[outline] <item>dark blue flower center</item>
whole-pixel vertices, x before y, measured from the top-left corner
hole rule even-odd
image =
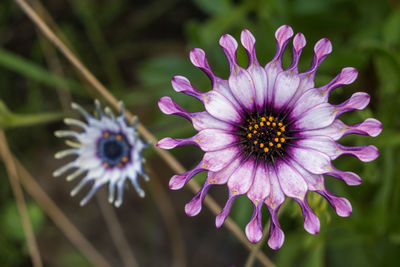
[[[120,168],[124,167],[130,160],[131,148],[125,136],[121,133],[114,133],[106,131],[103,135],[99,140],[97,145],[97,149],[98,155],[102,161],[103,165],[107,168],[116,166]]]
[[[267,162],[274,161],[274,158],[281,157],[285,155],[286,148],[291,138],[285,120],[271,114],[266,115],[252,114],[248,118],[240,130],[241,142],[243,151],[246,156],[252,156],[258,160],[262,160]]]

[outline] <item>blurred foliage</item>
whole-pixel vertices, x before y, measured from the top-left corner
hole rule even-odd
[[[304,33],[308,44],[301,57],[300,70],[306,70],[312,60],[313,44],[324,36],[332,41],[333,52],[322,64],[316,76],[317,85],[325,84],[344,67],[351,66],[358,68],[359,77],[353,85],[338,89],[331,95],[331,102],[340,103],[357,90],[371,93],[371,103],[366,110],[344,115],[344,122],[354,123],[368,117],[377,117],[385,128],[378,138],[348,136],[341,140],[342,144],[354,145],[375,144],[380,150],[380,156],[375,162],[365,163],[346,157],[335,160],[335,167],[359,173],[364,183],[356,187],[349,187],[330,177],[325,178],[330,190],[349,199],[353,206],[353,214],[348,218],[339,218],[325,201],[311,193],[308,198],[321,219],[321,233],[312,237],[303,230],[300,209],[293,201],[285,201],[286,209],[281,215],[281,223],[286,235],[286,240],[281,250],[275,252],[263,246],[263,250],[280,266],[395,266],[400,252],[400,136],[399,128],[400,84],[400,4],[398,0],[323,0],[199,0],[109,1],[81,0],[47,1],[43,3],[55,18],[60,30],[91,71],[98,77],[159,137],[172,136],[178,138],[194,135],[193,127],[183,119],[162,115],[156,105],[158,98],[164,95],[173,96],[179,104],[191,111],[199,111],[202,105],[189,97],[176,94],[171,88],[170,79],[175,75],[185,75],[200,90],[210,90],[210,85],[206,76],[190,64],[188,53],[194,46],[204,49],[215,73],[225,79],[229,74],[228,65],[218,41],[222,34],[229,33],[239,40],[241,30],[247,28],[255,35],[258,60],[263,65],[273,57],[275,50],[274,32],[281,24],[290,24],[295,31]],[[82,80],[65,60],[59,57],[64,76],[48,65],[49,50],[43,48],[43,39],[12,1],[2,1],[0,8],[0,127],[22,126],[53,121],[62,111],[62,91],[67,90],[77,102],[91,104],[90,98],[98,97]],[[19,249],[23,244],[23,239],[15,239],[15,231],[7,227],[19,220],[12,209],[14,200],[8,189],[1,198],[0,259],[6,259],[5,265],[21,266],[27,259],[27,249]],[[52,141],[52,126],[41,126],[33,127],[27,140],[24,128],[13,130],[9,137],[12,147],[26,162],[43,150],[55,151],[56,140]],[[243,198],[235,203],[232,214],[243,230],[252,213],[250,201]],[[187,167],[193,167],[201,159],[201,152],[194,148],[185,148],[172,151]],[[62,251],[57,258],[66,266],[87,265],[76,251]],[[226,265],[233,263],[240,267],[246,260],[235,258],[220,260]],[[238,53],[240,65],[247,66],[247,56],[241,47]],[[286,52],[284,65],[289,66],[291,53]],[[178,211],[184,208],[185,199],[176,204]],[[9,119],[15,116],[6,106],[18,115],[19,123]],[[38,215],[34,224],[42,225],[43,218]],[[7,180],[1,179],[0,188],[8,187]],[[207,223],[199,232],[215,226],[211,223]],[[225,199],[226,195],[221,196],[213,193],[217,199]],[[188,251],[190,264],[194,252]],[[269,217],[265,209],[265,223]],[[225,243],[219,249],[228,249]],[[188,238],[186,242],[197,242]],[[156,170],[162,175],[164,170]]]

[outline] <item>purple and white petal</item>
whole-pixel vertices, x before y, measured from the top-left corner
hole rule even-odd
[[[208,191],[212,185],[208,181],[208,179],[207,179],[198,193],[194,196],[190,202],[185,205],[185,213],[189,216],[195,216],[200,213],[204,199],[205,198]]]
[[[276,170],[277,176],[279,180],[280,187],[283,193],[287,196],[293,198],[303,199],[304,198],[308,188],[306,183],[300,174],[291,166],[286,162],[282,160],[276,163]]]
[[[191,170],[186,172],[182,174],[172,176],[169,182],[169,188],[173,190],[177,190],[181,188],[191,179],[197,174],[203,171],[206,171],[207,169],[203,167],[203,161],[201,161],[196,167]]]
[[[338,169],[337,169],[333,166],[331,166],[329,170],[325,173],[324,174],[330,175],[344,181],[347,185],[353,186],[361,184],[362,182],[361,178],[356,174],[352,172],[346,171],[342,171]]]
[[[277,74],[282,71],[281,58],[286,47],[290,39],[293,35],[293,31],[291,27],[287,25],[283,25],[277,30],[275,34],[276,42],[276,53],[274,57],[270,62],[266,64],[265,69],[267,74],[268,82],[268,86],[266,104],[270,104],[273,99],[273,90]]]
[[[294,147],[290,149],[290,154],[293,159],[301,166],[308,171],[314,174],[323,174],[330,170],[331,170],[330,158],[326,154],[313,149],[302,148],[298,147]]]
[[[304,197],[303,199],[296,199],[296,200],[300,206],[303,214],[304,222],[304,227],[307,232],[311,234],[317,234],[320,230],[320,222],[318,218],[312,210]]]
[[[228,147],[233,145],[233,144],[237,143],[237,136],[231,135],[233,134],[227,132],[214,129],[206,129],[201,131],[193,137],[185,139],[175,139],[168,137],[161,140],[157,143],[157,146],[164,149],[170,149],[181,146],[190,145],[195,145],[201,148],[202,150],[207,152],[212,151],[220,150]]]
[[[255,165],[256,163],[252,160],[248,160],[244,162],[243,162],[241,166],[232,174],[228,181],[227,185],[232,195],[239,195],[247,193],[253,183],[254,176],[255,172]]]
[[[214,117],[225,122],[233,124],[240,124],[243,120],[241,116],[241,112],[225,97],[221,94],[215,91],[211,91],[204,94],[203,97],[204,101],[204,105],[208,113]]]
[[[251,77],[249,73],[238,65],[236,59],[236,51],[238,45],[236,41],[232,36],[225,34],[220,38],[220,43],[229,62],[231,72],[228,80],[230,88],[234,96],[239,103],[248,111],[252,111],[254,106],[255,93],[254,84]]]
[[[293,116],[299,119],[294,121],[293,125],[295,129],[307,131],[305,130],[312,130],[326,127],[332,123],[336,117],[338,110],[334,108],[335,107],[329,104],[325,103],[312,108],[301,114],[296,114],[292,113],[292,117]]]
[[[192,96],[196,98],[201,101],[202,101],[202,96],[203,92],[201,92],[194,87],[186,77],[180,76],[174,76],[171,82],[173,87],[176,92],[181,92],[190,96]]]
[[[229,192],[229,197],[221,213],[216,216],[216,227],[219,228],[220,228],[225,221],[229,214],[235,199],[239,195],[233,195],[230,193]]]
[[[238,147],[234,146],[222,150],[214,151],[205,153],[202,162],[202,167],[210,171],[214,172],[219,171],[229,164],[234,159],[239,155],[240,151]]]
[[[171,114],[180,116],[185,118],[190,121],[192,121],[191,118],[190,114],[176,103],[169,97],[163,96],[165,97],[160,98],[158,102],[158,105],[161,111],[165,114]]]
[[[237,128],[231,124],[225,122],[215,118],[215,117],[211,116],[207,111],[203,111],[201,112],[189,113],[189,115],[193,124],[193,127],[198,131],[204,130],[207,129],[217,129],[225,131],[229,131],[231,132],[233,131]]]
[[[320,194],[326,198],[331,205],[335,210],[338,216],[345,217],[347,217],[351,215],[352,211],[352,207],[350,203],[346,198],[340,197],[337,196],[331,193],[324,188],[324,190],[322,190],[316,191]]]
[[[249,241],[254,243],[259,241],[262,237],[263,232],[262,234],[261,213],[261,208],[263,204],[263,202],[259,202],[254,208],[253,214],[251,219],[247,225],[246,226],[245,231],[246,235],[249,240]]]
[[[210,184],[223,184],[227,183],[227,182],[231,176],[237,169],[241,164],[242,158],[238,157],[232,161],[229,165],[225,167],[221,170],[216,172],[209,171],[208,174],[208,180]]]
[[[363,109],[369,104],[370,98],[369,94],[362,92],[357,92],[352,95],[348,100],[341,104],[334,106],[338,111],[337,116],[346,112],[348,112],[354,110],[361,110]]]

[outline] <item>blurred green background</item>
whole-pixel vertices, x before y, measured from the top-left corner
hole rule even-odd
[[[222,34],[229,33],[239,40],[241,29],[247,28],[255,35],[258,60],[264,65],[273,57],[275,50],[274,32],[281,24],[290,24],[295,31],[304,33],[308,43],[301,58],[299,70],[306,70],[311,61],[314,43],[324,36],[332,41],[333,52],[322,64],[316,76],[317,85],[325,84],[344,67],[351,66],[358,69],[360,75],[354,84],[335,90],[330,99],[331,103],[340,103],[358,90],[371,94],[371,102],[367,109],[342,116],[345,123],[354,123],[369,117],[375,117],[383,123],[383,132],[378,138],[347,136],[341,140],[341,144],[354,145],[375,144],[380,150],[380,157],[372,163],[362,163],[351,157],[341,157],[334,162],[336,167],[358,173],[363,179],[361,186],[351,187],[327,176],[326,183],[331,191],[350,200],[353,207],[353,214],[347,218],[339,218],[326,201],[310,192],[308,196],[312,207],[321,219],[321,232],[314,237],[303,230],[300,208],[291,200],[286,200],[287,206],[279,218],[287,239],[280,251],[273,251],[263,244],[261,249],[279,266],[397,266],[400,249],[400,134],[399,130],[400,82],[400,2],[396,0],[352,0],[247,0],[154,0],[48,0],[41,2],[54,19],[58,32],[92,72],[159,138],[170,136],[177,138],[192,136],[195,132],[190,124],[182,118],[163,115],[155,104],[161,96],[169,95],[189,111],[199,111],[202,105],[189,97],[174,93],[169,80],[175,75],[185,75],[200,90],[210,90],[209,81],[203,73],[191,65],[188,56],[190,49],[199,47],[205,50],[211,65],[217,75],[226,78],[229,73],[228,64],[217,41]],[[78,203],[83,194],[71,199],[69,193],[75,183],[53,178],[50,174],[63,163],[53,159],[53,154],[64,148],[63,141],[53,137],[54,130],[67,128],[60,122],[63,116],[78,116],[70,113],[69,104],[71,99],[92,110],[94,98],[101,98],[81,77],[63,56],[57,52],[13,1],[0,1],[0,127],[5,130],[11,149],[45,190],[104,256],[115,266],[122,266],[94,199],[82,209]],[[227,229],[214,229],[214,215],[206,208],[195,218],[186,217],[183,206],[193,195],[187,188],[176,192],[168,191],[177,215],[186,246],[186,258],[189,266],[243,266],[249,253]],[[127,237],[141,266],[170,266],[171,257],[168,233],[152,196],[140,199],[131,187],[124,196],[124,203],[117,213]],[[14,199],[4,166],[0,163],[0,266],[30,266],[30,260]],[[39,248],[46,266],[90,266],[89,262],[63,235],[35,202],[27,196],[29,211],[39,243]],[[157,179],[167,189],[171,171],[150,148],[146,153],[151,179]],[[252,213],[250,201],[243,196],[234,204],[232,216],[243,230]],[[173,150],[173,154],[188,168],[194,167],[201,158],[202,153],[199,149],[187,147]],[[209,193],[222,205],[227,197],[226,187],[220,187]],[[244,50],[239,48],[239,62],[246,67],[247,59]],[[285,66],[289,66],[291,53],[285,53]],[[28,2],[37,8],[37,0]],[[264,221],[269,219],[264,209]],[[205,175],[196,178],[201,182]]]

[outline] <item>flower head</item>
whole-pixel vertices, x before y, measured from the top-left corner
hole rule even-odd
[[[292,198],[300,205],[304,219],[304,227],[310,234],[317,234],[321,224],[307,202],[306,195],[308,190],[317,192],[328,200],[339,216],[350,216],[352,208],[348,200],[328,192],[324,185],[324,173],[342,180],[349,185],[357,185],[361,183],[360,177],[355,173],[338,170],[330,162],[343,154],[350,154],[363,161],[372,161],[379,155],[376,146],[347,147],[335,142],[344,135],[353,133],[372,136],[376,136],[381,132],[382,126],[380,122],[371,118],[354,125],[347,125],[337,118],[340,114],[353,110],[360,110],[366,107],[370,99],[369,94],[357,92],[342,104],[334,105],[328,103],[328,97],[331,91],[338,87],[352,83],[356,79],[357,71],[353,68],[345,68],[331,82],[317,89],[314,85],[314,77],[318,67],[331,51],[331,42],[325,38],[317,42],[314,48],[314,57],[310,67],[306,72],[299,73],[297,67],[302,50],[306,43],[304,35],[300,32],[293,37],[293,56],[291,65],[286,69],[282,68],[281,58],[293,34],[292,27],[283,25],[275,33],[277,45],[276,56],[264,67],[260,66],[257,60],[255,50],[255,38],[247,29],[241,32],[241,42],[248,55],[249,61],[247,69],[242,68],[236,60],[237,41],[228,34],[222,36],[219,42],[229,62],[231,74],[227,80],[217,77],[210,68],[203,49],[193,49],[190,53],[191,62],[207,74],[212,84],[212,90],[205,92],[197,90],[185,77],[175,76],[172,80],[172,85],[175,90],[197,98],[204,104],[205,111],[192,113],[186,111],[168,97],[162,97],[159,101],[159,107],[164,113],[179,115],[189,120],[198,132],[195,136],[185,139],[164,138],[157,143],[160,148],[169,149],[184,145],[195,145],[201,148],[205,153],[199,164],[192,170],[172,177],[169,184],[171,189],[180,189],[196,174],[203,171],[208,171],[207,179],[201,189],[185,207],[186,213],[190,216],[196,215],[200,212],[203,200],[208,190],[215,185],[227,184],[229,191],[229,197],[223,210],[216,218],[216,226],[220,227],[226,218],[236,197],[245,194],[252,201],[254,208],[253,215],[246,227],[246,235],[250,241],[257,242],[262,238],[261,208],[265,203],[271,215],[271,223],[268,243],[271,248],[277,249],[282,246],[285,237],[278,220],[278,211],[286,196]]]
[[[69,140],[65,143],[73,148],[56,153],[55,158],[62,158],[69,155],[77,155],[77,158],[55,171],[53,175],[57,177],[69,170],[74,168],[76,170],[66,177],[69,182],[84,173],[84,177],[81,181],[71,192],[72,196],[76,195],[87,183],[93,181],[93,185],[91,189],[79,205],[85,205],[99,188],[109,182],[109,202],[118,207],[122,204],[123,195],[126,179],[130,180],[137,192],[143,198],[145,194],[138,182],[138,177],[139,173],[147,182],[148,176],[144,173],[142,151],[147,145],[138,137],[135,124],[129,127],[125,119],[124,105],[120,102],[121,113],[117,118],[108,107],[103,112],[98,101],[95,101],[96,108],[99,119],[87,113],[82,107],[75,103],[72,103],[72,108],[80,112],[88,123],[77,120],[68,118],[64,120],[67,125],[76,126],[84,130],[82,132],[68,131],[62,130],[55,133],[57,137],[71,137],[80,143]],[[117,196],[115,200],[115,190],[117,190]]]

